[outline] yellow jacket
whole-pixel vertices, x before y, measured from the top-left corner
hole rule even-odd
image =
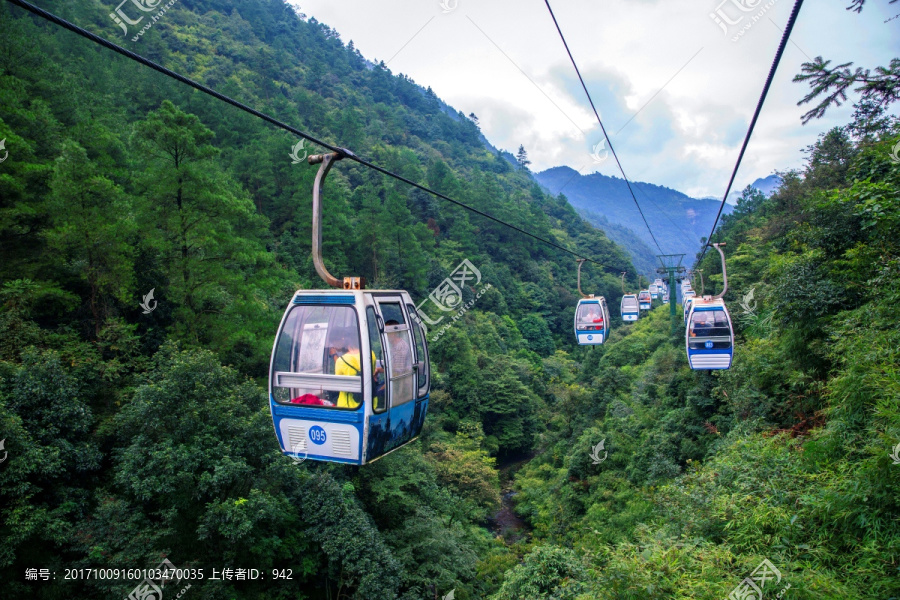
[[[335,375],[356,376],[361,376],[361,367],[359,351],[348,351],[336,360],[335,371]],[[340,392],[337,403],[337,407],[354,409],[360,407],[360,402],[357,398],[356,394],[348,392]],[[376,358],[373,351],[372,356],[373,365],[375,364]]]

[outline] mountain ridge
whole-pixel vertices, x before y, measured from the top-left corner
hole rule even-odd
[[[609,223],[631,230],[645,247],[633,243],[625,245],[633,260],[644,265],[649,261],[656,265],[655,254],[685,254],[684,265],[692,264],[702,238],[708,235],[718,210],[718,201],[693,198],[677,190],[646,182],[631,182],[643,215],[639,212],[623,179],[596,173],[582,175],[567,165],[551,168],[534,174],[535,178],[546,190],[555,195],[562,193],[573,207],[586,216],[591,224],[602,229],[610,236]],[[733,208],[727,204],[722,214],[730,214]],[[648,231],[642,217],[646,218],[653,236]],[[605,224],[598,216],[605,217]],[[652,252],[647,257],[647,248]]]

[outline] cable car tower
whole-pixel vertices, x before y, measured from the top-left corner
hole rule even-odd
[[[672,324],[671,329],[673,335],[677,333],[676,314],[676,298],[671,297],[672,294],[676,288],[676,274],[681,275],[686,271],[685,267],[681,264],[685,254],[672,254],[670,255],[658,255],[657,257],[660,262],[661,267],[656,269],[658,274],[667,275],[668,286],[670,293],[670,297],[669,305]]]

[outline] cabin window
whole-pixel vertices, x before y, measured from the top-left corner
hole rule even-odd
[[[377,413],[384,412],[387,408],[385,389],[386,389],[386,379],[384,355],[380,333],[378,327],[375,311],[372,307],[367,307],[367,323],[369,340],[373,358],[373,411]]]
[[[427,351],[425,343],[425,337],[422,330],[421,321],[415,308],[411,305],[407,303],[407,311],[409,312],[412,323],[415,343],[417,366],[417,375],[418,397],[423,397],[427,394],[429,386],[429,368]]]
[[[713,348],[731,348],[731,330],[727,315],[723,309],[694,311],[689,323],[689,335],[692,348],[700,349],[706,347],[705,342],[710,339],[713,343]]]
[[[638,308],[638,304],[637,300],[633,297],[628,297],[623,299],[622,306],[623,310],[627,312],[636,312]]]
[[[380,302],[379,306],[385,325],[385,337],[387,341],[388,379],[390,401],[392,408],[413,400],[413,394],[414,382],[413,363],[414,359],[410,337],[410,328],[407,322],[400,303]]]
[[[357,313],[352,306],[338,306],[301,305],[291,308],[276,344],[271,375],[274,400],[281,403],[314,406],[319,408],[358,409],[362,403],[362,370],[360,337]]]
[[[602,310],[599,303],[584,303],[578,307],[578,311],[576,317],[576,321],[578,325],[578,329],[593,330],[599,330],[604,328],[604,318]]]

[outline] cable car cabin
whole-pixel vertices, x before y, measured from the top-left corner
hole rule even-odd
[[[420,319],[406,291],[310,290],[296,292],[283,317],[273,349],[269,379],[270,408],[276,434],[283,454],[305,459],[353,464],[366,464],[415,439],[421,431],[428,407],[430,376],[427,348]]]
[[[655,284],[649,286],[649,292],[652,300],[658,299],[659,295],[659,286]]]
[[[652,293],[648,290],[641,290],[638,295],[639,309],[642,310],[650,310],[652,306]]]
[[[696,296],[695,292],[691,290],[686,290],[688,291],[684,291],[682,295],[685,302],[689,300],[694,298]]]
[[[627,322],[630,321],[638,321],[640,309],[639,307],[639,303],[636,295],[632,294],[627,294],[622,297],[620,308],[623,321]]]
[[[581,345],[590,345],[603,344],[608,337],[611,325],[610,313],[605,298],[601,296],[597,298],[587,298],[579,301],[576,309],[574,326],[577,342]]]
[[[687,326],[689,313],[694,298],[685,298],[683,302],[684,320],[685,326]]]
[[[664,305],[669,303],[669,295],[668,293],[664,293],[662,297],[662,301]]]
[[[692,302],[686,330],[686,348],[691,369],[698,370],[729,369],[732,363],[734,338],[730,316],[723,300],[706,297]]]

